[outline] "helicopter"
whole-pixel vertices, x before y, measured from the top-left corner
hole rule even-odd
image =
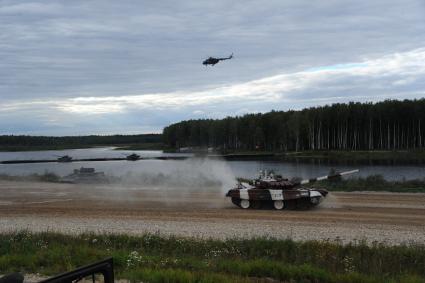
[[[212,65],[213,66],[219,62],[219,61],[228,60],[233,58],[233,53],[228,57],[223,58],[219,58],[209,57],[208,59],[204,60],[202,64],[206,66],[208,65]]]

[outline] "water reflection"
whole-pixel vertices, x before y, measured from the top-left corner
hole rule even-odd
[[[218,164],[227,170],[229,175],[248,178],[255,176],[259,170],[272,170],[288,177],[294,177],[309,178],[328,174],[331,169],[342,171],[356,169],[360,169],[360,173],[354,175],[351,177],[364,177],[375,174],[381,174],[386,180],[420,179],[425,178],[425,171],[423,165],[389,165],[363,164],[337,163],[325,161],[318,161],[310,162],[296,160],[286,161],[224,161],[217,160],[208,162]],[[149,174],[163,173],[168,174],[190,174],[197,163],[190,159],[181,161],[173,160],[142,160],[133,162],[129,161],[111,161],[89,162],[21,164],[0,165],[0,174],[21,175],[36,173],[52,172],[62,176],[69,174],[75,169],[82,167],[94,167],[98,171],[102,171],[111,176],[123,176],[127,174],[136,174],[140,173]],[[40,151],[28,152],[0,152],[0,160],[47,159],[52,159],[59,155],[69,155],[76,159],[85,158],[117,158],[134,152],[144,157],[179,156],[191,156],[187,154],[167,153],[160,151],[133,151],[115,150],[111,148],[92,148],[86,149]],[[212,167],[205,166],[206,170],[208,175]]]

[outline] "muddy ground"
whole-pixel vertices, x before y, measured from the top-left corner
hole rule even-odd
[[[9,231],[25,229],[33,231],[58,231],[67,233],[94,232],[104,232],[138,234],[149,232],[159,232],[159,234],[217,238],[222,239],[236,237],[266,236],[299,240],[338,240],[345,242],[360,240],[386,242],[392,244],[397,244],[409,242],[425,244],[425,194],[339,192],[333,193],[317,208],[306,211],[243,210],[234,206],[221,190],[216,188],[204,188],[197,190],[189,190],[182,188],[127,187],[39,183],[0,181],[0,231]]]

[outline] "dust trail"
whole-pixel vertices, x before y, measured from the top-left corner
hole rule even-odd
[[[236,183],[236,178],[232,171],[225,161],[219,160],[213,160],[205,158],[191,158],[183,161],[173,161],[173,166],[164,166],[160,163],[150,168],[141,172],[127,172],[121,176],[119,183],[125,186],[132,186],[141,189],[156,187],[166,190],[201,191],[215,191],[224,192]]]
[[[222,160],[203,158],[191,158],[183,161],[167,161],[167,163],[159,162],[154,164],[149,168],[144,168],[146,170],[126,172],[119,176],[116,181],[108,186],[113,191],[109,190],[106,197],[117,200],[126,200],[130,201],[134,198],[142,198],[162,203],[166,205],[174,205],[177,203],[190,203],[194,197],[202,199],[206,206],[211,207],[222,206],[226,204],[225,193],[236,184],[236,177],[226,162]]]
[[[326,198],[322,201],[318,207],[319,209],[322,208],[342,208],[343,206],[342,204],[336,195],[332,194],[332,192],[329,192]]]

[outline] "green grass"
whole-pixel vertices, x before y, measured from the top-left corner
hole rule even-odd
[[[290,240],[282,240],[261,238],[248,240],[236,239],[226,241],[191,239],[148,234],[142,236],[85,234],[73,236],[48,232],[42,233],[14,232],[0,234],[0,273],[17,271],[29,273],[39,273],[45,275],[54,275],[110,256],[114,257],[116,277],[146,282],[261,282],[261,278],[272,278],[277,281],[290,282],[308,282],[312,283],[331,282],[425,282],[425,245],[411,244],[396,246],[388,246],[378,243],[370,245],[360,242],[344,245],[338,242],[317,241],[297,242]]]
[[[332,191],[343,191],[347,192],[360,191],[373,191],[390,192],[413,193],[425,193],[425,179],[417,179],[409,180],[391,181],[385,180],[382,175],[376,174],[378,175],[371,175],[364,178],[362,177],[358,178],[346,179],[336,178],[338,179],[327,180],[305,185],[302,187],[313,188],[323,188]],[[250,182],[250,179],[242,178],[237,178],[238,181],[243,182]],[[302,178],[293,178],[296,180],[300,180]]]
[[[425,150],[373,150],[369,151],[361,150],[356,151],[342,150],[314,150],[316,151],[311,151],[291,152],[283,153],[283,157],[286,159],[296,158],[299,159],[303,158],[310,159],[323,159],[343,161],[366,161],[370,160],[381,161],[401,161],[399,162],[408,161],[425,161]]]
[[[420,192],[425,193],[425,179],[404,180],[398,181],[388,181],[384,179],[382,175],[371,175],[365,178],[341,179],[336,179],[324,181],[307,185],[304,186],[307,187],[324,188],[330,191],[343,191],[347,192],[358,191],[377,191],[413,193],[418,193]],[[0,174],[0,180],[15,181],[50,182],[59,182],[60,176],[54,173],[45,171],[47,172],[42,174],[16,175]],[[238,178],[237,181],[249,182],[249,179],[242,178]],[[207,185],[216,185],[211,181],[213,183],[207,183]]]
[[[13,181],[21,181],[42,182],[59,182],[60,178],[60,176],[54,173],[46,171],[42,174],[35,173],[27,175],[15,175],[3,174],[5,173],[0,174],[0,180]]]
[[[348,150],[325,150],[293,151],[286,152],[280,151],[268,151],[258,150],[254,151],[242,150],[229,150],[225,152],[217,152],[222,154],[249,155],[247,156],[255,155],[259,155],[257,156],[275,154],[274,158],[278,160],[304,160],[302,159],[311,160],[323,160],[347,162],[362,161],[380,161],[384,163],[387,162],[421,162],[425,161],[425,150],[421,149],[415,150],[412,149],[408,150],[358,150],[354,151]]]
[[[404,180],[398,181],[389,181],[384,179],[382,175],[371,175],[364,178],[342,179],[337,179],[324,181],[315,184],[311,184],[310,187],[319,187],[324,188],[330,191],[376,191],[399,192],[408,192],[412,193],[425,192],[425,179]]]
[[[120,145],[119,147],[115,148],[115,150],[162,150],[166,149],[165,145],[162,143],[138,143],[140,144],[135,144],[123,145],[125,146]]]

